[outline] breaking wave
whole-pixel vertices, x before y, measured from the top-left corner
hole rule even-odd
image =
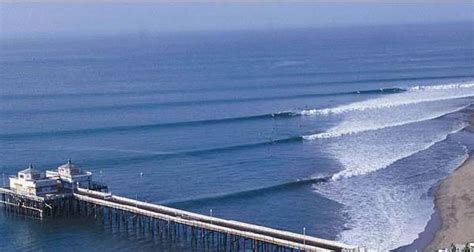
[[[423,104],[438,101],[450,100],[470,97],[474,97],[474,83],[455,83],[450,84],[431,86],[416,86],[409,88],[407,92],[382,97],[370,100],[344,105],[338,107],[321,109],[305,110],[301,112],[301,115],[308,116],[312,116],[316,115],[325,116],[334,114],[339,115],[350,116],[354,113],[370,111],[372,115],[380,110],[392,109],[401,109],[400,114],[409,109],[405,110],[405,106]],[[304,140],[312,140],[345,136],[392,127],[430,120],[461,110],[468,106],[465,105],[448,110],[444,109],[438,112],[431,113],[424,113],[412,118],[396,121],[392,121],[382,114],[379,117],[378,122],[370,124],[363,123],[362,118],[357,118],[358,124],[348,124],[349,119],[344,120],[341,124],[321,133],[303,136]],[[392,111],[388,110],[385,113],[389,113]]]
[[[274,88],[275,89],[293,89],[296,87],[311,87],[323,85],[340,84],[374,83],[407,81],[430,80],[457,79],[470,78],[474,77],[474,75],[466,75],[431,76],[393,78],[385,78],[363,79],[356,80],[336,81],[313,82],[301,83],[289,83],[257,86],[223,87],[202,88],[188,89],[151,90],[129,91],[121,91],[102,93],[104,92],[62,93],[49,93],[27,94],[1,94],[0,99],[3,100],[30,99],[49,99],[68,98],[91,97],[117,97],[129,95],[158,94],[166,94],[206,92],[242,90],[250,90]]]
[[[105,111],[129,109],[152,109],[166,107],[195,106],[202,105],[224,104],[259,101],[265,101],[286,100],[308,98],[353,95],[358,94],[364,95],[377,94],[390,94],[403,92],[407,90],[400,88],[387,88],[385,89],[378,89],[353,91],[326,93],[307,93],[287,95],[260,97],[229,98],[225,98],[202,100],[171,101],[165,102],[138,103],[132,104],[97,105],[82,107],[69,107],[38,109],[24,109],[4,110],[0,113],[4,114],[35,114],[40,113],[44,114],[57,113],[65,113],[95,111]]]
[[[383,109],[416,104],[424,102],[441,101],[474,96],[474,83],[461,83],[457,84],[451,84],[431,86],[416,86],[407,90],[409,91],[398,95],[393,95],[365,101],[353,103],[332,108],[304,110],[299,113],[304,116],[324,115],[341,114],[356,111],[362,111],[378,109]]]
[[[409,90],[413,91],[424,90],[445,90],[450,89],[469,88],[474,88],[474,83],[454,83],[452,84],[439,85],[427,86],[414,86],[409,88]]]
[[[344,178],[349,178],[355,176],[363,175],[382,169],[386,168],[397,162],[401,160],[412,156],[418,153],[426,150],[430,148],[436,144],[444,141],[451,135],[456,133],[462,130],[469,125],[465,123],[458,126],[458,127],[447,133],[443,136],[439,137],[431,142],[411,152],[401,155],[396,158],[392,160],[388,160],[385,162],[379,162],[380,165],[371,167],[363,166],[347,168],[339,172],[332,175],[331,180],[338,180]]]
[[[179,122],[159,123],[136,125],[131,125],[82,129],[34,132],[22,133],[14,133],[0,134],[0,140],[9,140],[37,138],[66,137],[84,135],[88,135],[121,132],[138,131],[177,127],[186,127],[208,125],[212,125],[228,123],[274,119],[286,119],[301,116],[306,113],[303,111],[285,111],[281,112],[247,116],[201,120]],[[378,94],[392,94],[404,92],[407,90],[406,89],[398,88],[387,88],[383,89],[378,89],[354,91],[324,94],[318,94],[315,96],[346,95],[354,95],[359,94],[363,95]],[[314,97],[316,94],[301,94],[290,96],[293,98],[305,98]],[[54,112],[65,111],[72,112],[67,109],[62,109],[58,110],[54,110]],[[261,98],[264,99],[278,99],[284,96],[279,97]],[[131,105],[129,106],[139,107],[143,105]],[[32,113],[37,111],[29,111]],[[83,109],[77,109],[81,111]]]
[[[370,131],[381,130],[387,128],[396,127],[414,123],[416,123],[436,119],[441,117],[447,114],[450,114],[464,109],[470,105],[459,107],[452,110],[439,113],[440,114],[428,115],[428,116],[412,120],[408,120],[384,125],[362,128],[356,130],[352,129],[344,129],[330,130],[326,132],[309,135],[301,137],[305,140],[312,140],[338,137],[362,133]]]

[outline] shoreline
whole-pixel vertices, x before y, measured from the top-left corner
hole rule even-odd
[[[435,213],[438,212],[441,222],[440,228],[435,233],[433,239],[423,251],[430,252],[442,248],[447,248],[453,243],[463,244],[474,241],[474,156],[472,151],[465,162],[440,184],[435,197]]]
[[[458,112],[467,114],[467,120],[470,124],[461,131],[472,140],[460,141],[467,145],[469,151],[465,160],[450,174],[436,183],[430,188],[428,193],[434,200],[433,212],[430,217],[424,229],[412,243],[397,248],[392,250],[393,252],[414,251],[419,251],[432,252],[442,248],[447,248],[453,243],[465,243],[474,241],[474,103]],[[468,238],[463,238],[463,233]],[[467,223],[472,223],[466,226]]]
[[[470,153],[467,158],[454,172],[444,179],[435,188],[434,211],[427,225],[425,230],[412,245],[416,244],[426,252],[431,252],[441,248],[447,248],[453,243],[463,244],[474,241],[474,152],[471,147]],[[469,134],[474,134],[474,107],[472,104],[463,111],[469,114],[469,125],[464,131]]]
[[[440,209],[435,206],[433,208],[434,212],[430,216],[427,224],[422,232],[418,234],[418,236],[412,243],[397,248],[390,251],[395,252],[422,251],[429,246],[434,239],[437,232],[441,230],[442,224],[442,219],[440,213]],[[441,180],[429,190],[429,195],[434,197],[439,189],[440,183],[445,180]]]

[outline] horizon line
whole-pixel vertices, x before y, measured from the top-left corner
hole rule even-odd
[[[0,40],[17,39],[33,36],[41,38],[45,37],[52,38],[61,38],[90,37],[102,37],[119,36],[136,35],[151,36],[160,35],[179,34],[186,33],[190,34],[203,33],[215,33],[238,32],[273,32],[297,30],[313,30],[336,29],[341,29],[354,27],[363,28],[388,27],[401,26],[454,25],[459,24],[474,25],[474,19],[472,20],[453,20],[445,21],[409,22],[368,24],[364,23],[329,24],[317,26],[318,25],[302,26],[284,26],[267,28],[263,27],[245,27],[222,29],[213,29],[165,30],[146,29],[133,31],[132,30],[126,31],[87,31],[71,33],[69,32],[46,31],[30,32],[22,32],[10,33],[0,32],[1,35]]]

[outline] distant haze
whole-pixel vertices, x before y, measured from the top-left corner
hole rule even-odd
[[[73,3],[69,4],[61,3],[0,3],[1,37],[56,35],[83,35],[114,34],[144,32],[210,31],[235,30],[296,28],[361,25],[450,22],[473,22],[474,4],[468,2],[446,3],[426,3],[420,2],[413,4],[381,3],[376,1],[361,3],[310,3],[304,2],[291,4],[286,2],[270,3],[174,3],[142,3],[138,4],[122,3]]]

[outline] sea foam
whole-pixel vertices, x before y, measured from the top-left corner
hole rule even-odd
[[[407,158],[416,154],[420,152],[428,149],[438,143],[446,140],[449,135],[456,133],[460,131],[465,128],[469,124],[465,123],[461,123],[454,126],[451,131],[447,132],[448,133],[438,135],[433,137],[432,141],[421,143],[411,148],[401,148],[397,150],[397,148],[389,148],[388,150],[393,152],[393,154],[387,154],[379,153],[385,158],[375,158],[374,155],[371,155],[367,152],[362,153],[362,155],[370,158],[364,158],[365,162],[358,162],[361,161],[354,156],[354,161],[343,161],[346,165],[345,169],[339,172],[334,174],[331,178],[331,180],[338,180],[342,178],[349,178],[354,176],[363,175],[382,169],[386,168],[398,161]]]
[[[455,84],[450,84],[430,86],[416,86],[409,88],[407,92],[398,93],[385,96],[378,98],[360,102],[353,103],[332,108],[316,109],[304,110],[299,113],[304,116],[325,115],[339,114],[356,111],[362,111],[378,109],[383,109],[409,105],[425,102],[439,101],[474,96],[474,83],[453,83]]]
[[[431,123],[435,127],[424,130],[419,129],[428,122],[463,109],[471,103],[459,98],[474,97],[474,83],[461,83],[432,86],[418,86],[410,89],[406,92],[382,96],[371,100],[362,101],[333,108],[318,110],[320,115],[329,115],[328,111],[338,114],[340,121],[337,125],[321,133],[302,136],[304,140],[317,141],[325,141],[326,151],[330,156],[338,160],[344,168],[333,176],[332,180],[367,174],[387,167],[399,160],[408,157],[428,148],[437,143],[446,139],[449,134],[462,130],[467,124],[463,121],[444,128],[442,123]],[[405,133],[403,138],[390,140],[394,137],[389,134],[402,135]],[[400,128],[406,131],[399,132],[396,128]],[[330,139],[344,137],[344,139],[332,140]]]
[[[419,122],[435,119],[447,114],[456,112],[463,109],[468,106],[462,106],[452,110],[436,113],[426,116],[421,117],[416,119],[412,119],[398,122],[383,124],[357,128],[355,127],[350,128],[350,129],[339,126],[334,128],[327,132],[303,136],[303,140],[315,140],[319,139],[339,137],[343,136],[356,134],[371,131],[379,130],[391,127],[396,127]]]
[[[443,108],[426,112],[422,111],[419,113],[411,116],[407,116],[414,105],[425,106],[429,107],[434,102],[438,102],[474,96],[474,83],[461,83],[432,86],[418,86],[407,89],[408,92],[396,93],[369,100],[343,105],[332,108],[304,110],[299,113],[303,116],[314,116],[318,115],[323,116],[336,115],[342,117],[341,123],[325,132],[302,136],[306,140],[313,140],[338,137],[356,134],[369,131],[379,130],[390,127],[394,127],[434,119],[443,115],[457,111],[465,107],[465,105],[449,109]]]
[[[423,152],[420,157],[395,167],[396,172],[386,172],[382,174],[373,174],[369,177],[362,176],[347,180],[339,180],[329,183],[319,184],[314,187],[315,191],[345,206],[343,212],[349,219],[345,230],[338,235],[338,240],[351,244],[356,244],[380,251],[388,251],[404,245],[410,244],[424,229],[433,211],[433,202],[430,197],[426,197],[426,193],[442,176],[459,165],[465,160],[467,155],[464,146],[454,145],[450,143],[440,143]],[[405,179],[422,171],[431,175],[419,176],[404,183]],[[417,165],[407,165],[415,161]]]
[[[324,152],[340,164],[341,170],[333,175],[327,183],[317,184],[314,188],[320,194],[344,205],[343,212],[349,219],[345,230],[339,235],[339,239],[347,243],[363,245],[381,252],[411,243],[424,228],[432,210],[432,200],[423,196],[444,171],[439,172],[435,170],[456,165],[442,163],[449,160],[458,165],[466,153],[462,147],[450,141],[450,135],[460,131],[468,125],[463,116],[454,113],[470,105],[474,96],[474,83],[461,83],[432,86],[419,86],[408,88],[406,92],[381,96],[375,99],[352,103],[332,108],[307,111],[301,115],[314,116],[333,116],[339,120],[338,124],[322,133],[304,136],[309,143],[317,143],[324,147]],[[416,174],[427,171],[430,175],[413,178],[411,173]],[[405,182],[405,177],[411,179]],[[445,154],[445,158],[438,157]]]

